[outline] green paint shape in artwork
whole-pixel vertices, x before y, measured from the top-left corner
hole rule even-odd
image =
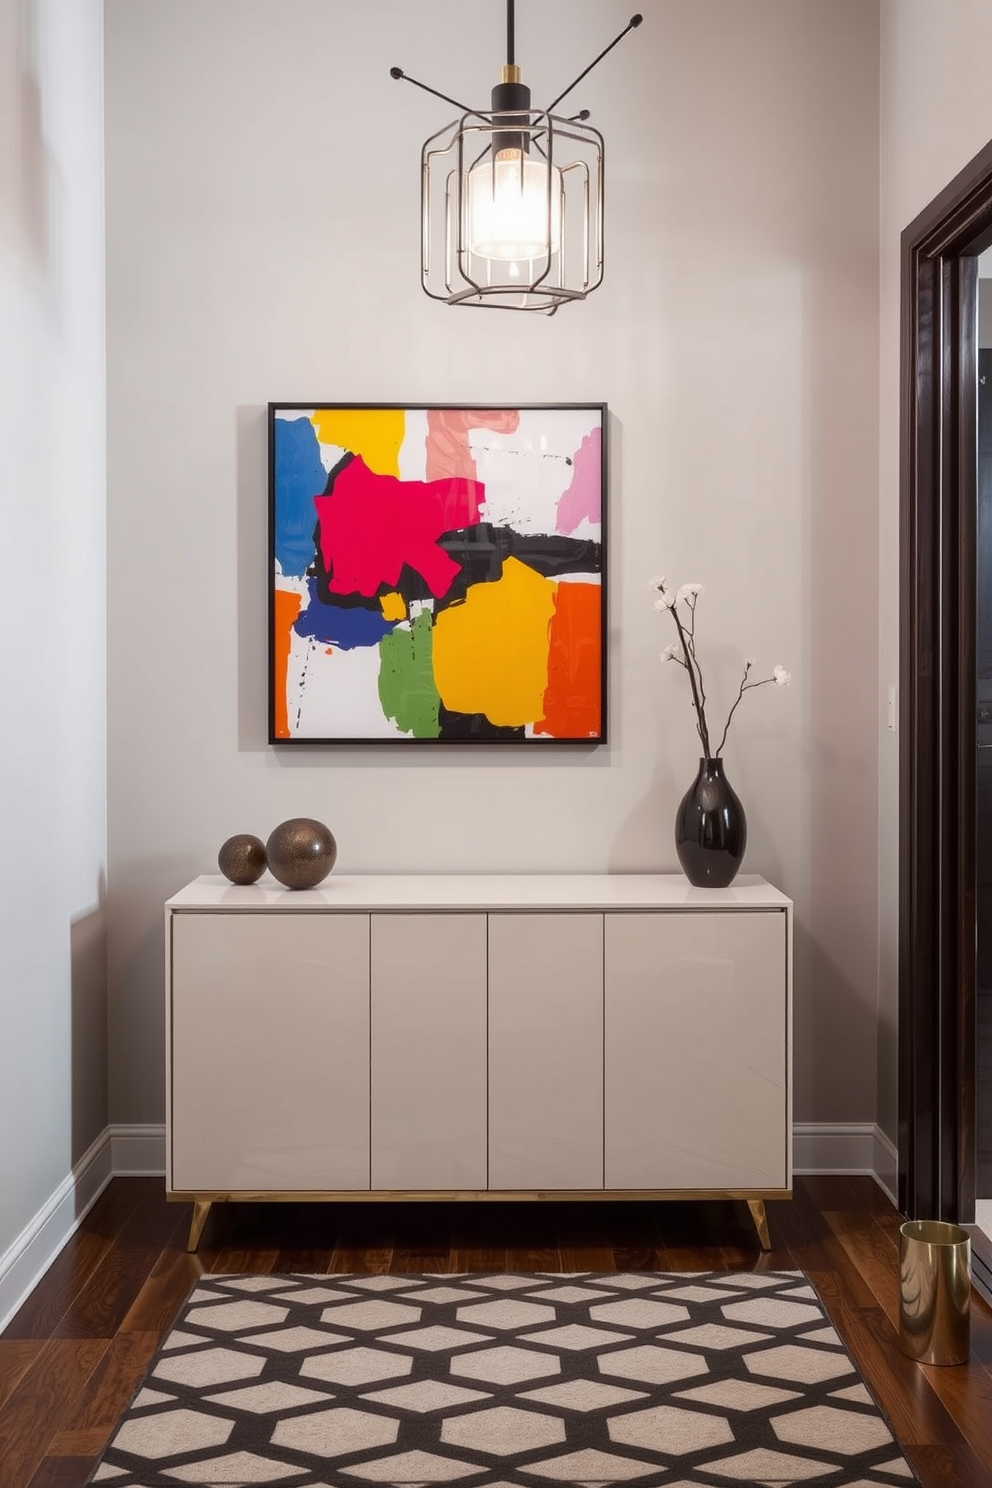
[[[417,738],[438,738],[440,733],[439,716],[440,699],[434,680],[432,660],[433,638],[431,613],[424,611],[408,626],[398,626],[379,642],[380,664],[378,688],[384,715],[394,720],[401,731]]]

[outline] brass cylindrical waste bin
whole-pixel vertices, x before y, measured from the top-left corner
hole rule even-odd
[[[900,1344],[903,1352],[918,1362],[937,1365],[953,1365],[967,1362],[970,1350],[970,1240],[966,1231],[957,1225],[939,1221],[908,1221],[900,1227]]]

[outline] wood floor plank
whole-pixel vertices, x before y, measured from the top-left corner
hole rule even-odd
[[[562,1268],[559,1245],[560,1203],[555,1202],[546,1204],[528,1204],[528,1213],[515,1224],[511,1223],[504,1235],[507,1271],[512,1273],[541,1272],[559,1272]]]
[[[965,1443],[954,1446],[912,1443],[906,1447],[905,1456],[917,1474],[924,1488],[992,1488],[992,1470],[980,1461],[969,1445]]]
[[[89,1458],[76,1456],[58,1457],[45,1456],[26,1488],[84,1488],[90,1473],[96,1462],[96,1457]]]
[[[15,1338],[49,1337],[114,1244],[122,1228],[132,1217],[159,1181],[147,1178],[123,1178],[115,1180],[105,1189],[45,1274],[4,1330],[4,1337]]]
[[[452,1248],[450,1271],[472,1274],[502,1273],[506,1271],[506,1247],[495,1247],[475,1246],[459,1243]]]
[[[657,1204],[659,1230],[666,1256],[666,1269],[673,1271],[707,1270],[721,1272],[729,1269],[720,1244],[720,1238],[716,1235],[706,1214],[706,1205],[694,1202],[669,1202]]]
[[[926,1376],[934,1393],[980,1460],[986,1464],[992,1481],[992,1380],[984,1371],[957,1367],[918,1366],[921,1372]]]
[[[850,1258],[859,1275],[869,1288],[875,1301],[884,1311],[894,1329],[898,1331],[900,1307],[900,1288],[898,1251],[869,1212],[824,1211],[823,1216],[833,1234]]]
[[[56,1457],[95,1456],[103,1449],[132,1394],[136,1383],[145,1373],[160,1341],[159,1331],[118,1333],[93,1371],[51,1442],[49,1452]]]
[[[902,1220],[889,1197],[879,1183],[870,1175],[848,1175],[848,1182],[863,1208],[877,1216],[889,1216],[898,1217],[900,1224]]]
[[[48,1340],[30,1368],[24,1375],[0,1414],[0,1488],[20,1488],[29,1483],[48,1451],[50,1443],[73,1408],[81,1391],[109,1346],[109,1340],[52,1338]]]
[[[246,1247],[230,1246],[215,1254],[204,1258],[204,1275],[217,1274],[235,1275],[245,1273],[270,1273],[276,1270],[276,1263],[279,1252],[274,1249],[265,1250]]]
[[[665,1261],[665,1254],[663,1246],[646,1244],[634,1245],[628,1243],[612,1246],[613,1268],[618,1272],[637,1272],[654,1271],[663,1272],[667,1269]],[[556,1269],[544,1266],[534,1269]]]
[[[391,1205],[370,1203],[366,1204],[343,1205],[340,1228],[328,1269],[330,1273],[385,1274],[389,1271],[394,1248],[394,1228],[403,1221],[401,1215],[391,1213]]]
[[[280,1217],[271,1213],[267,1216],[270,1228],[264,1233],[263,1243],[278,1245],[278,1250],[273,1270],[282,1274],[326,1274],[340,1235],[342,1206],[329,1203],[309,1203],[289,1206],[292,1223],[288,1226],[279,1222]],[[271,1205],[269,1211],[279,1206]],[[279,1228],[272,1228],[274,1222]]]
[[[124,1225],[116,1239],[54,1330],[52,1336],[66,1338],[109,1338],[115,1333],[161,1253],[184,1229],[184,1214],[176,1206],[167,1204],[162,1190],[147,1196]]]
[[[450,1270],[472,1273],[503,1273],[506,1269],[506,1229],[496,1205],[482,1206],[466,1204],[459,1206],[453,1218],[450,1261]],[[483,1207],[492,1213],[492,1223],[486,1223],[488,1216],[480,1212]]]
[[[797,1177],[794,1190],[812,1199],[821,1210],[850,1211],[860,1209],[867,1198],[865,1189],[859,1189],[851,1176],[838,1174],[805,1174]]]
[[[789,1238],[789,1249],[797,1266],[811,1276],[815,1273],[823,1278],[833,1294],[838,1292],[852,1308],[872,1309],[878,1305],[873,1291],[827,1222],[822,1212],[815,1209],[807,1198],[797,1195],[787,1226],[793,1231]]]
[[[119,1326],[119,1333],[162,1333],[171,1323],[186,1297],[205,1271],[200,1255],[189,1253],[175,1244],[164,1249],[137,1293]]]
[[[0,1410],[12,1394],[20,1380],[34,1362],[37,1356],[45,1346],[45,1340],[41,1338],[22,1339],[18,1338],[9,1338],[6,1333],[0,1338]]]
[[[565,1271],[613,1272],[616,1268],[612,1239],[612,1226],[610,1214],[603,1212],[606,1206],[599,1204],[569,1205],[567,1214],[559,1217],[565,1222],[559,1224],[558,1247],[562,1266]]]
[[[397,1229],[397,1234],[389,1269],[394,1274],[448,1272],[454,1204],[440,1203],[405,1204]]]

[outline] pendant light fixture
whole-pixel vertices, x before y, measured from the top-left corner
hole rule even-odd
[[[560,305],[585,298],[603,281],[604,144],[600,132],[588,124],[589,110],[565,118],[554,111],[571,90],[644,18],[636,13],[622,32],[543,110],[535,110],[515,60],[515,0],[506,0],[507,60],[487,111],[473,109],[392,67],[391,77],[407,81],[461,110],[461,116],[427,139],[421,153],[422,207],[422,286],[429,296],[447,303],[554,313]]]

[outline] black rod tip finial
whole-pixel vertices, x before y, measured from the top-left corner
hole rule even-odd
[[[639,27],[643,21],[643,14],[638,13],[631,17],[629,24],[632,27]]]
[[[581,122],[588,120],[590,116],[590,109],[583,109],[576,115],[576,119]]]
[[[403,70],[397,66],[390,67],[390,76],[396,80],[401,80],[405,77]]]

